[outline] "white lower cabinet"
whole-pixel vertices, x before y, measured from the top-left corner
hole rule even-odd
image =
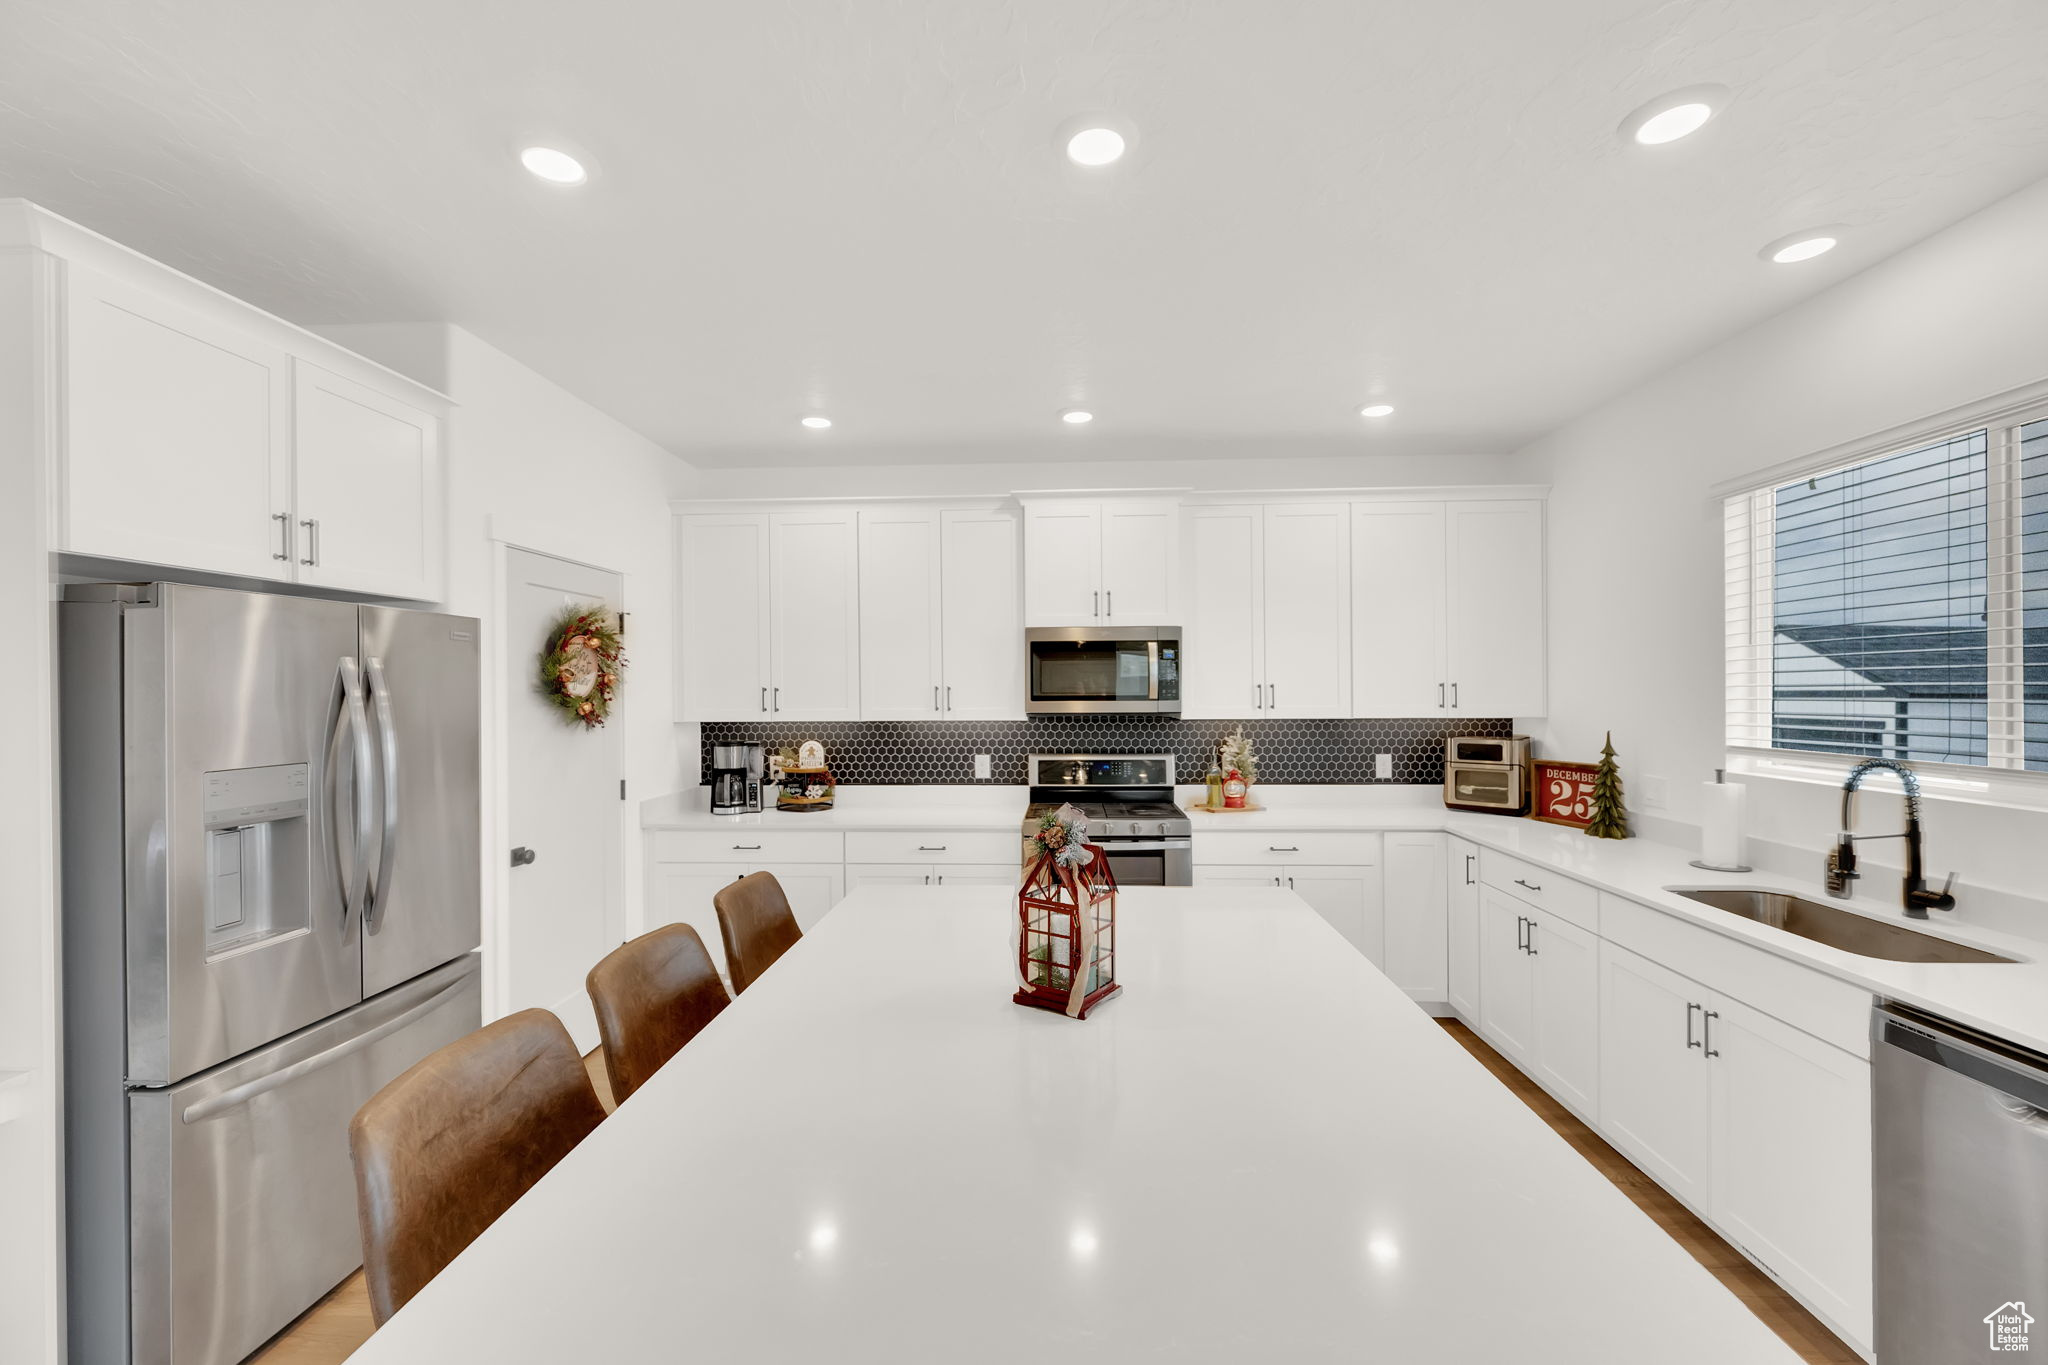
[[[1562,1101],[1590,1119],[1596,1112],[1599,1086],[1598,937],[1557,915],[1542,911],[1483,883],[1479,888],[1479,1029],[1495,1047]]]
[[[1446,999],[1461,1019],[1477,1023],[1480,1009],[1479,898],[1478,845],[1454,835],[1447,836],[1445,864],[1446,884]]]
[[[695,928],[715,961],[724,964],[722,939],[712,899],[719,890],[753,872],[766,871],[775,876],[789,902],[798,926],[808,933],[845,894],[846,886],[845,868],[838,862],[667,861],[658,852],[649,854],[645,890],[645,916],[648,927],[684,922]]]
[[[1868,1062],[1614,943],[1600,944],[1602,1088],[1601,1129],[1621,1149],[1860,1347],[1871,1343],[1871,1240],[1870,1083]]]
[[[845,867],[847,892],[866,886],[1001,886],[1014,888],[1022,883],[1022,864],[864,864],[850,863]]]
[[[1412,998],[1421,1003],[1435,1004],[1447,1001],[1447,835],[1432,831],[1394,831],[1383,835],[1384,883],[1384,972]]]
[[[1530,908],[1495,888],[1481,885],[1478,901],[1478,934],[1480,969],[1479,1029],[1495,1047],[1525,1072],[1533,1070],[1534,1042],[1534,990],[1533,967],[1526,951],[1524,933]]]
[[[1384,967],[1386,953],[1385,892],[1381,860],[1381,836],[1371,834],[1231,833],[1200,834],[1195,841],[1198,858],[1205,850],[1230,861],[1196,864],[1193,883],[1208,886],[1276,887],[1293,890],[1375,965]]]
[[[1296,892],[1376,966],[1384,968],[1385,925],[1382,876],[1378,866],[1318,867],[1287,868],[1283,873],[1285,887]]]

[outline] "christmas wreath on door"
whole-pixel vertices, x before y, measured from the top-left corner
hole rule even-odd
[[[601,604],[586,604],[565,609],[552,625],[545,642],[539,668],[541,692],[563,713],[565,720],[591,729],[605,724],[625,665],[620,624],[615,614]]]

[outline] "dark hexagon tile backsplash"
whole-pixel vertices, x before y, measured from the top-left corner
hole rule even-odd
[[[817,723],[705,722],[702,726],[702,780],[708,782],[711,746],[721,743],[762,743],[770,752],[814,738],[822,743],[837,782],[852,785],[973,785],[973,755],[992,755],[992,784],[1023,784],[1026,756],[1036,753],[1174,753],[1181,782],[1201,782],[1220,740],[1242,724],[1260,758],[1260,781],[1301,784],[1373,783],[1374,754],[1391,753],[1394,784],[1440,785],[1444,740],[1454,735],[1504,736],[1512,733],[1512,720],[1443,718],[1207,721],[1140,715],[1038,716],[1022,721],[855,722]]]

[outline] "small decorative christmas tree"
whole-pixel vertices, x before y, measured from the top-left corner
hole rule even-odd
[[[1629,837],[1622,783],[1609,731],[1604,744],[1594,780],[1591,818],[1585,832],[1595,838],[1624,839]]]

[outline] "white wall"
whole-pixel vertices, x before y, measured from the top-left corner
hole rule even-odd
[[[690,467],[469,332],[438,323],[327,328],[323,334],[446,392],[458,404],[450,423],[448,610],[482,618],[485,668],[505,671],[508,646],[496,628],[497,566],[502,542],[619,571],[624,577],[629,624],[626,680],[612,724],[622,727],[630,799],[619,804],[620,883],[630,933],[642,924],[638,806],[643,799],[675,790],[695,775],[695,728],[674,726],[674,619],[669,499],[692,491]],[[507,767],[504,719],[487,704],[484,764],[487,953],[507,888],[509,841],[488,798],[500,792]]]
[[[1670,781],[1672,818],[1697,821],[1698,782],[1710,778],[1723,753],[1721,526],[1711,486],[2048,377],[2048,184],[2043,182],[1642,384],[1525,450],[1528,479],[1551,482],[1551,715],[1530,728],[1551,756],[1589,759],[1609,728],[1638,802],[1648,776]],[[2040,897],[2048,883],[2048,817],[1935,801],[1926,813],[1930,872],[1959,868],[1963,881]],[[1809,851],[1823,848],[1837,824],[1838,789],[1775,780],[1751,782],[1752,829]],[[1890,800],[1881,795],[1866,801],[1869,828],[1885,828]],[[1884,876],[1870,876],[1860,894],[1890,898],[1896,889]],[[1896,846],[1872,845],[1870,859],[1897,866]]]

